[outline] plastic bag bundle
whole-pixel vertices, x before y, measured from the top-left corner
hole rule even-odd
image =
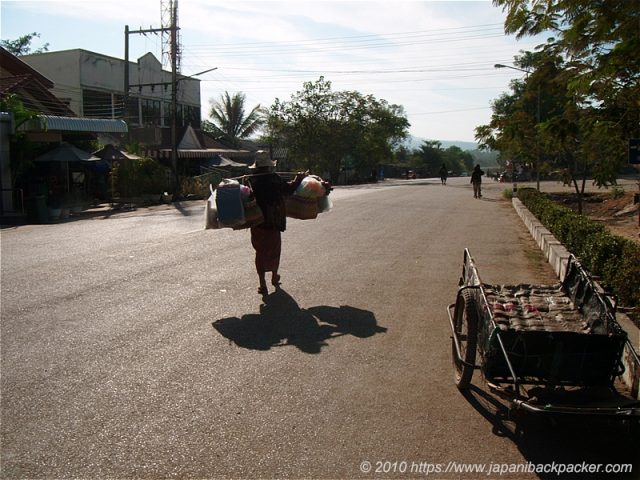
[[[332,201],[328,195],[323,195],[325,196],[320,197],[317,199],[318,209],[318,213],[324,213],[328,212],[332,209],[333,205]]]
[[[243,202],[247,201],[252,194],[251,188],[249,186],[245,185],[240,185],[240,190],[241,198]]]
[[[318,214],[318,200],[313,198],[307,198],[297,195],[285,197],[286,216],[292,218],[304,220],[309,219],[315,219]]]
[[[243,201],[243,206],[245,221],[240,225],[232,227],[236,230],[246,229],[257,226],[264,222],[264,217],[261,209],[257,203],[256,198],[250,197],[245,201]]]
[[[210,189],[211,193],[206,203],[204,212],[205,218],[205,229],[216,229],[220,228],[218,221],[218,215],[216,201],[216,191],[214,191],[210,184]]]
[[[310,175],[305,177],[297,188],[296,187],[295,195],[305,198],[312,198],[316,199],[326,195],[326,190],[323,184],[321,178],[313,175]]]
[[[218,222],[221,227],[232,227],[239,226],[245,223],[244,209],[241,194],[240,185],[237,181],[231,180],[223,180],[218,186],[216,193],[216,203],[218,214]]]

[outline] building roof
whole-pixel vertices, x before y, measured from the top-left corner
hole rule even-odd
[[[0,96],[15,95],[23,104],[28,109],[46,114],[75,116],[71,109],[57,97],[49,91],[55,84],[4,48],[0,47]]]
[[[19,130],[35,132],[44,131],[69,131],[78,132],[107,133],[126,133],[128,129],[126,122],[122,120],[99,119],[89,118],[68,117],[49,115],[42,115],[34,119],[29,120],[20,126]]]
[[[43,85],[47,89],[53,88],[54,83],[18,57],[14,55],[4,48],[0,46],[0,77],[4,78],[7,77],[23,75],[32,75],[34,79]]]

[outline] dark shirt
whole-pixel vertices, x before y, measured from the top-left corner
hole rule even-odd
[[[471,176],[471,183],[481,183],[481,176],[484,175],[484,171],[480,169],[474,169]]]
[[[261,208],[264,218],[264,222],[257,227],[275,230],[286,231],[286,212],[284,198],[293,194],[299,182],[285,182],[277,173],[267,173],[261,174],[259,173],[250,178],[251,187],[255,195],[257,204]]]

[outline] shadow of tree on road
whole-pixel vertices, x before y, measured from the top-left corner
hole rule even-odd
[[[512,419],[509,413],[508,405],[490,393],[472,384],[463,395],[472,407],[478,411],[492,426],[492,434],[510,439],[518,448],[527,461],[535,466],[556,465],[570,466],[577,465],[582,466],[583,462],[589,465],[601,465],[601,472],[558,475],[556,471],[542,472],[536,474],[542,479],[572,478],[581,479],[636,479],[640,478],[640,458],[638,454],[638,440],[629,432],[628,427],[619,420],[607,421],[586,416],[557,418],[552,419],[546,416],[519,412]],[[632,465],[632,472],[604,473],[605,465]]]
[[[378,326],[373,312],[349,306],[332,307],[328,306],[319,306],[306,309],[301,309],[295,300],[284,289],[279,289],[275,292],[263,298],[264,302],[260,307],[260,313],[242,315],[242,318],[232,317],[216,320],[212,325],[220,334],[242,348],[261,350],[268,350],[273,347],[294,346],[304,352],[312,354],[319,353],[328,340],[345,335],[351,335],[361,338],[365,338],[388,331],[385,327]]]

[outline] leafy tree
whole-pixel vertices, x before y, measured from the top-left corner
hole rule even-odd
[[[29,34],[22,36],[15,40],[0,40],[0,46],[1,46],[11,53],[16,56],[26,55],[32,53],[42,53],[48,51],[49,43],[45,43],[42,47],[32,51],[31,43],[35,37],[39,38],[41,34],[34,32]]]
[[[436,175],[443,164],[445,165],[446,169],[458,175],[473,168],[474,161],[470,152],[464,151],[459,146],[451,146],[443,150],[441,141],[426,140],[413,155],[414,159],[413,166],[420,169],[428,175]]]
[[[26,134],[18,130],[18,127],[29,120],[38,116],[37,112],[27,109],[17,96],[12,93],[0,99],[0,111],[12,113],[13,115],[14,126],[16,130],[15,134],[10,136],[10,148],[11,154],[10,159],[10,163],[12,175],[12,184],[15,184],[17,179],[28,172],[32,166],[32,161],[35,145],[26,138]]]
[[[582,125],[579,140],[590,143],[597,142],[599,151],[606,149],[613,157],[599,159],[595,174],[604,174],[596,180],[602,185],[608,174],[620,160],[620,154],[603,146],[603,130],[618,137],[610,139],[614,144],[621,145],[629,138],[640,136],[640,104],[637,100],[640,96],[640,38],[638,34],[639,14],[637,1],[615,2],[611,1],[585,2],[581,0],[549,0],[542,2],[530,0],[494,0],[493,4],[506,10],[505,32],[520,37],[551,31],[558,37],[549,42],[566,62],[563,67],[568,78],[564,78],[567,96],[573,99],[580,107],[580,117],[588,119],[578,122]],[[603,169],[607,161],[613,164]]]
[[[640,37],[638,33],[639,12],[637,2],[631,1],[626,2],[569,0],[548,0],[544,2],[528,0],[494,0],[494,4],[506,10],[505,32],[520,37],[551,31],[559,37],[556,43],[560,49],[572,63],[573,79],[570,88],[576,93],[591,97],[595,100],[604,102],[606,107],[616,110],[617,120],[622,122],[633,131],[638,132],[638,105],[640,73]]]
[[[265,122],[264,113],[259,104],[253,108],[249,114],[245,114],[245,107],[246,95],[240,92],[230,96],[228,92],[225,92],[218,101],[211,100],[211,106],[210,115],[212,122],[207,121],[203,122],[203,129],[222,137],[233,145],[238,145],[240,139],[246,138],[259,131]]]
[[[592,177],[598,186],[605,186],[615,182],[615,174],[622,163],[625,150],[622,140],[624,134],[620,122],[611,121],[602,113],[603,105],[584,93],[573,88],[576,67],[574,62],[566,60],[558,43],[551,38],[546,44],[539,47],[536,52],[527,52],[515,58],[514,64],[529,74],[523,79],[515,80],[510,84],[511,92],[504,94],[492,103],[493,114],[490,123],[476,128],[476,137],[483,147],[500,150],[503,162],[508,159],[532,165],[534,170],[540,167],[544,169],[559,168],[569,172],[581,207],[587,178]]]
[[[447,170],[459,175],[463,172],[470,172],[474,166],[474,161],[472,155],[468,152],[463,150],[457,146],[451,146],[444,151],[444,162]]]
[[[423,167],[425,167],[429,175],[434,175],[439,169],[444,161],[444,151],[440,141],[425,140],[416,153]]]
[[[273,145],[285,145],[296,164],[291,166],[306,168],[321,172],[328,172],[334,179],[338,178],[341,169],[346,166],[352,167],[361,172],[368,172],[378,164],[393,157],[393,150],[406,135],[409,124],[402,107],[377,99],[371,95],[366,96],[354,91],[332,92],[331,82],[321,77],[315,82],[305,82],[302,90],[292,95],[288,102],[276,99],[270,110],[268,125],[269,139]]]

